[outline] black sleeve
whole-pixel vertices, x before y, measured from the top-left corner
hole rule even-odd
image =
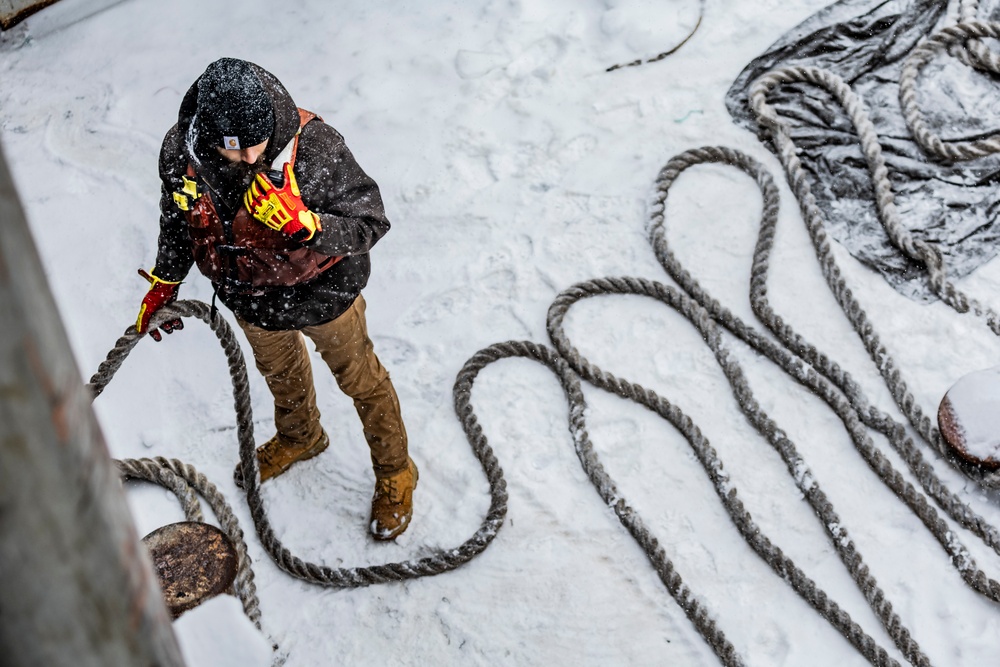
[[[363,171],[337,131],[319,120],[314,120],[305,126],[300,137],[294,169],[304,203],[320,217],[322,229],[309,244],[310,248],[327,255],[342,256],[366,254],[390,228],[378,187],[374,180]]]
[[[161,182],[160,213],[160,227],[155,272],[159,278],[172,282],[178,282],[184,279],[194,263],[191,240],[187,227],[187,221],[173,199],[173,194],[182,187],[181,177],[185,172],[187,165],[182,148],[182,139],[176,125],[166,135],[160,154],[159,171]]]

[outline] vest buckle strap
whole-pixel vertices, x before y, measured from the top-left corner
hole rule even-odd
[[[191,179],[186,176],[182,176],[182,189],[171,194],[174,201],[180,210],[185,212],[190,210],[190,201],[199,199],[204,193],[199,191],[197,181]]]
[[[189,201],[187,196],[179,192],[173,192],[172,195],[174,201],[180,210],[186,212],[190,210]]]

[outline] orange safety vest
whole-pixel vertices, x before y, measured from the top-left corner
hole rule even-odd
[[[343,257],[325,255],[295,242],[290,237],[255,220],[242,203],[232,223],[229,238],[211,197],[198,192],[195,169],[189,163],[183,189],[174,195],[174,200],[185,215],[193,245],[193,255],[199,270],[215,284],[232,291],[253,292],[262,287],[295,285],[311,280],[340,261]],[[299,108],[300,129],[293,139],[290,164],[294,167],[301,128],[318,115]]]

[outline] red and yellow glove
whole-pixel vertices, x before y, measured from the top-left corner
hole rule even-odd
[[[154,313],[164,306],[174,301],[176,298],[180,282],[171,282],[162,280],[153,273],[140,269],[139,274],[150,282],[150,288],[143,300],[137,317],[136,328],[139,333],[147,332],[150,320]],[[183,322],[179,317],[159,325],[165,333],[171,333],[175,330],[183,329]],[[147,333],[158,343],[162,337],[159,330],[155,328]]]
[[[254,218],[267,226],[290,236],[300,243],[310,240],[316,232],[322,229],[318,216],[307,208],[302,200],[295,176],[290,164],[286,163],[283,170],[284,184],[281,188],[276,188],[264,174],[258,174],[244,196],[244,205]]]

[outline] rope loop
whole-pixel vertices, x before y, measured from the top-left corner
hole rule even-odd
[[[994,73],[1000,72],[1000,59],[990,53],[979,39],[1000,37],[1000,23],[969,21],[946,27],[932,35],[914,49],[904,63],[899,82],[899,100],[907,126],[919,144],[930,156],[948,162],[965,161],[988,156],[1000,151],[1000,135],[969,141],[944,141],[930,129],[918,104],[917,83],[920,70],[936,56],[944,52],[965,54],[963,61]],[[975,55],[969,56],[969,51],[956,49],[965,42],[975,45]]]

